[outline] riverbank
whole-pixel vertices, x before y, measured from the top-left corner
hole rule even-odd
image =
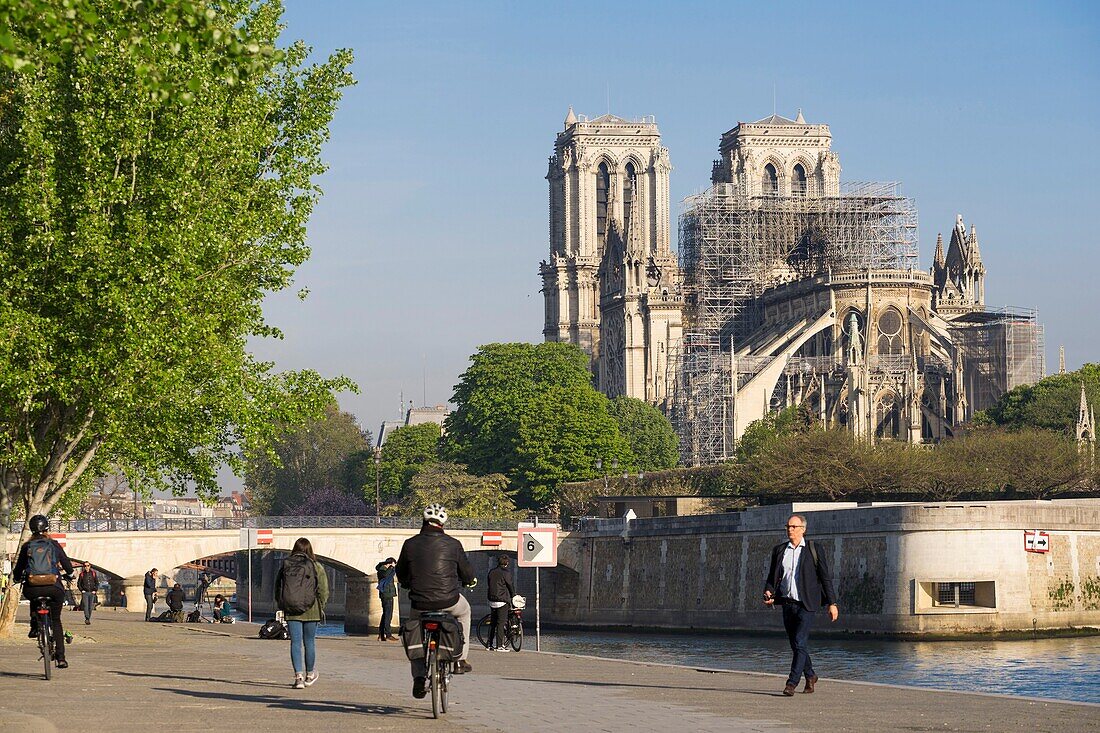
[[[43,682],[32,641],[0,648],[0,730],[50,731],[71,727],[74,711],[58,704],[70,691],[81,690],[81,708],[103,712],[80,718],[84,731],[146,731],[160,719],[202,730],[326,731],[395,730],[493,731],[628,730],[772,731],[821,730],[845,731],[914,730],[1002,730],[1057,731],[1090,728],[1100,713],[1100,706],[926,690],[822,678],[816,694],[782,698],[780,675],[617,661],[561,654],[501,654],[475,649],[470,657],[476,672],[455,679],[452,711],[443,722],[431,720],[429,703],[411,698],[408,666],[399,644],[358,638],[319,638],[318,643],[320,682],[307,690],[291,690],[287,643],[255,639],[252,625],[204,626],[145,623],[129,614],[100,614],[91,627],[70,623],[78,641],[69,650],[70,669],[58,671],[51,683]]]

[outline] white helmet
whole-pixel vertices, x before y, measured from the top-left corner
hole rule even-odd
[[[446,524],[448,516],[446,509],[440,503],[432,503],[424,509],[423,516],[424,520],[441,525]]]

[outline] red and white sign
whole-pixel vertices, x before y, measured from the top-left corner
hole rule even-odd
[[[503,533],[499,531],[483,531],[481,539],[481,546],[498,546],[502,545],[503,539]]]
[[[517,543],[517,566],[522,567],[557,567],[557,538],[558,528],[554,526],[525,526],[521,524],[518,530]]]
[[[1050,547],[1049,536],[1048,532],[1037,530],[1024,530],[1024,547],[1026,552],[1044,553],[1049,552]]]
[[[255,544],[260,545],[272,545],[274,538],[272,529],[256,529],[256,535]]]
[[[66,533],[50,533],[49,536],[56,541],[63,549],[66,545]]]

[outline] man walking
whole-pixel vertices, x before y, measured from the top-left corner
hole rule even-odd
[[[158,570],[155,567],[145,574],[143,588],[143,592],[146,604],[145,620],[150,621],[152,616],[156,599],[157,576]]]
[[[94,608],[98,591],[98,577],[90,563],[85,562],[78,578],[78,588],[82,594],[81,603],[86,625],[91,625],[92,612]]]
[[[804,674],[806,681],[803,693],[813,693],[818,677],[814,671],[808,648],[809,635],[817,612],[825,604],[832,622],[838,619],[838,608],[826,552],[820,552],[814,544],[805,540],[807,523],[804,515],[790,515],[786,523],[787,541],[777,545],[773,548],[763,596],[765,605],[781,604],[784,624],[793,654],[789,677],[783,691],[784,696],[793,696],[800,680]]]
[[[392,618],[395,599],[398,594],[396,576],[396,568],[397,562],[395,558],[391,557],[376,565],[377,579],[378,577],[377,588],[382,608],[382,613],[379,628],[379,641],[396,641],[397,637],[390,635],[390,625]]]

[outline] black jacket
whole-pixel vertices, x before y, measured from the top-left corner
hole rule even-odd
[[[408,539],[403,544],[396,569],[398,581],[408,590],[412,608],[422,611],[440,610],[451,606],[458,602],[462,586],[473,582],[475,577],[461,544],[457,539],[447,536],[440,527],[425,522],[417,536]]]
[[[837,603],[828,560],[828,553],[821,547],[816,547],[819,565],[815,571],[811,542],[804,539],[805,546],[799,556],[798,568],[795,574],[799,596],[802,603],[808,611],[817,612],[821,607]],[[772,548],[770,565],[764,589],[776,595],[782,576],[782,556],[789,542],[785,541]]]
[[[181,611],[183,607],[184,595],[182,588],[173,588],[166,594],[166,600],[169,608],[173,611]]]
[[[71,576],[74,572],[73,565],[64,550],[56,540],[51,540],[54,552],[54,559],[58,567],[66,574]],[[20,549],[17,561],[13,571],[13,577],[16,582],[21,582],[27,572],[29,563],[29,554],[26,542]],[[60,571],[54,586],[63,590]],[[41,537],[32,537],[32,541]]]
[[[498,566],[489,572],[488,579],[488,601],[493,602],[506,602],[510,604],[513,596],[516,595],[510,571]]]
[[[157,579],[152,576],[151,572],[147,572],[144,577],[143,588],[144,595],[153,595],[156,591],[156,587]]]
[[[98,578],[96,572],[94,570],[82,571],[78,578],[78,588],[83,592],[94,592],[98,590]]]

